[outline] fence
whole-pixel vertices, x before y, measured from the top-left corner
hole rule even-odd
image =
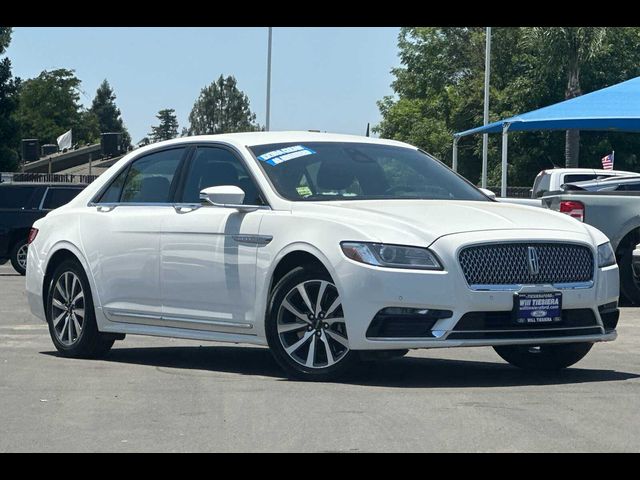
[[[0,173],[0,183],[18,183],[25,182],[48,183],[74,183],[89,184],[99,177],[96,175],[86,175],[66,174],[52,173],[14,172]]]
[[[507,198],[531,198],[531,187],[513,187],[507,186]],[[500,187],[488,186],[487,189],[491,190],[498,196],[500,196],[501,191]]]

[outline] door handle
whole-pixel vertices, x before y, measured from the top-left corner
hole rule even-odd
[[[178,214],[182,214],[191,212],[199,208],[200,208],[200,206],[194,205],[173,205],[174,209]]]
[[[115,209],[115,205],[97,205],[97,211],[100,212],[109,212]]]

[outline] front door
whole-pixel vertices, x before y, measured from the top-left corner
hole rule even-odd
[[[232,185],[238,186],[245,191],[245,204],[254,205],[261,200],[255,185],[241,160],[230,151],[221,147],[198,147],[186,165],[182,184],[178,190],[175,208],[163,223],[161,245],[161,275],[163,306],[163,324],[172,327],[253,334],[255,294],[256,262],[257,249],[268,240],[258,236],[261,219],[266,211],[262,210],[244,213],[232,208],[216,207],[200,203],[199,194],[202,189],[213,186]]]

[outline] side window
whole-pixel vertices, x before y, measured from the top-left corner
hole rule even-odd
[[[69,202],[78,195],[82,190],[78,188],[50,188],[47,192],[43,204],[42,209],[46,210],[50,210],[55,209]]]
[[[626,184],[621,185],[615,189],[618,191],[640,191],[640,183],[628,183]]]
[[[550,187],[551,174],[539,174],[536,178],[534,182],[532,194],[532,198],[537,198],[541,197],[549,191]]]
[[[170,201],[171,185],[185,150],[185,148],[176,148],[155,153],[145,156],[133,162],[130,167],[118,176],[100,198],[99,203],[166,203]]]
[[[125,179],[128,172],[128,168],[125,168],[116,178],[102,195],[96,203],[118,203],[120,200],[120,196],[122,191],[122,187]]]
[[[29,186],[13,186],[4,186],[0,187],[0,209],[24,209],[28,208],[30,204],[36,203],[32,208],[38,208],[38,203],[32,201],[33,194],[39,189]],[[41,189],[37,200],[41,199],[42,192]]]
[[[214,186],[232,185],[240,187],[245,193],[244,205],[259,205],[263,203],[259,195],[258,190],[243,164],[234,154],[223,148],[207,147],[198,147],[191,161],[187,172],[181,199],[181,203],[200,203],[200,190]]]

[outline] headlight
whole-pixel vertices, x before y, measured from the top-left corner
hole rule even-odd
[[[345,256],[355,261],[371,265],[392,268],[402,268],[432,270],[442,270],[443,268],[435,255],[425,248],[403,246],[374,243],[354,242],[341,242],[341,248]]]
[[[601,268],[609,266],[616,264],[615,254],[609,241],[605,243],[600,245],[599,245],[597,250],[598,258],[598,267]]]

